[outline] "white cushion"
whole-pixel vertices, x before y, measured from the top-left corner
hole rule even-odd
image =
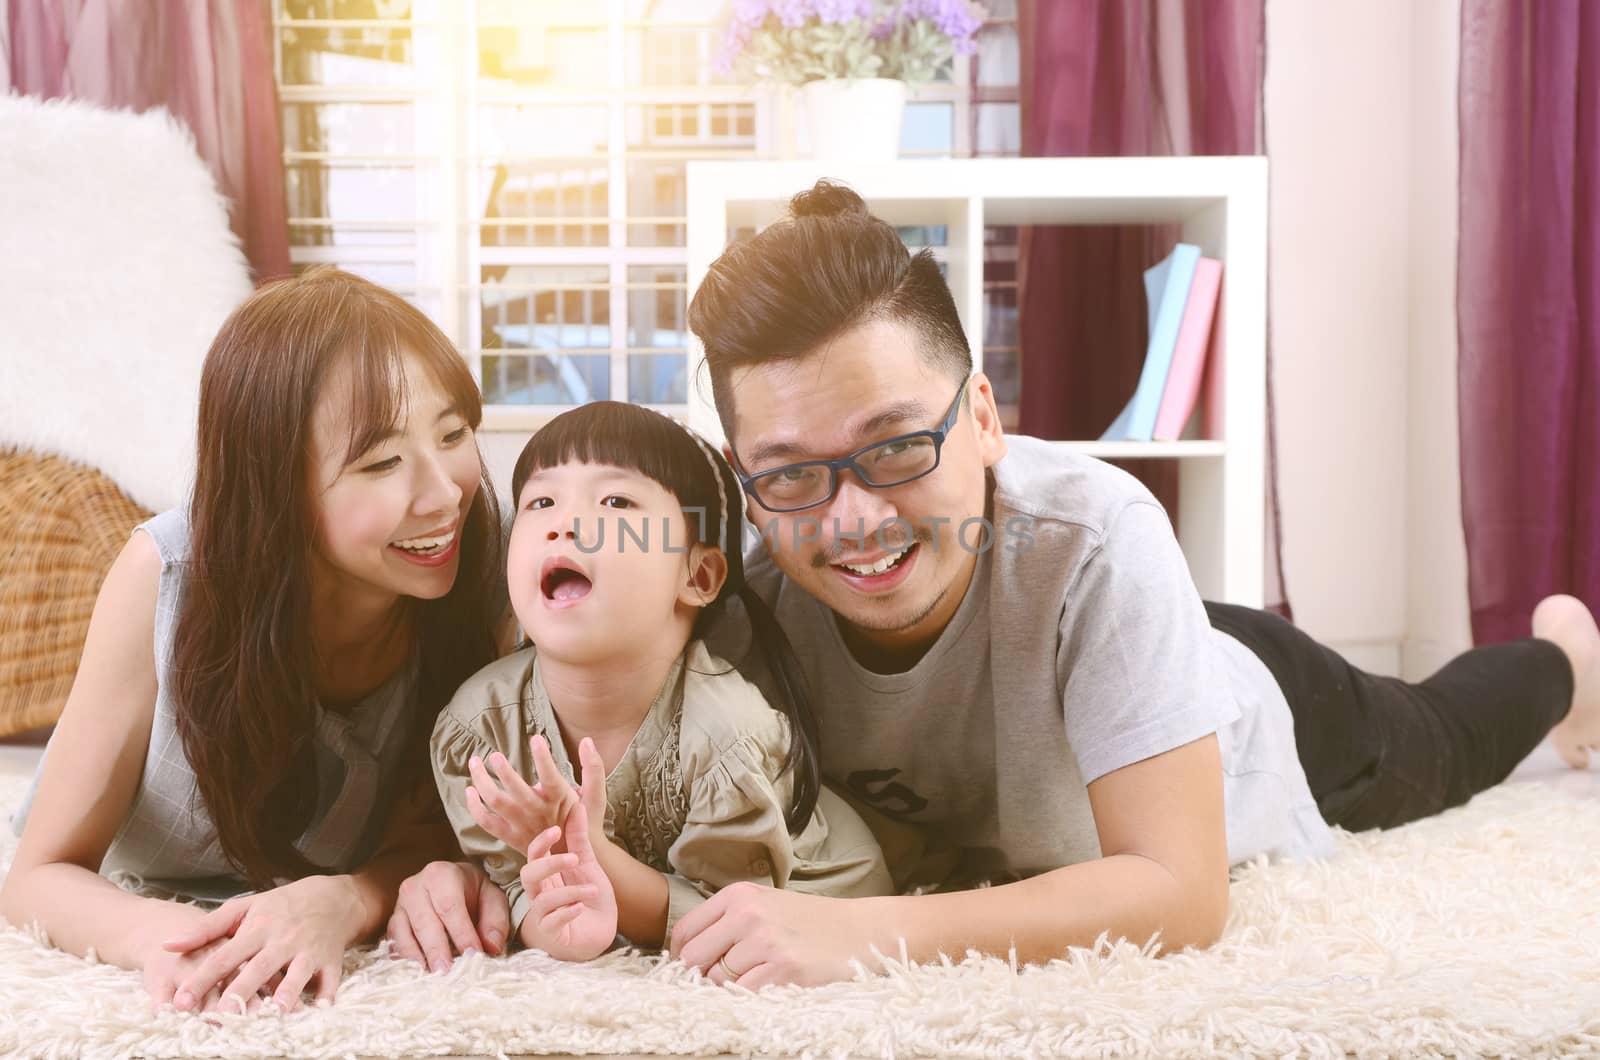
[[[140,504],[157,512],[186,502],[193,475],[197,394],[201,363],[221,322],[251,291],[248,266],[228,225],[227,205],[183,126],[159,109],[140,115],[80,103],[0,96],[0,445],[36,449],[85,463],[104,472]]]

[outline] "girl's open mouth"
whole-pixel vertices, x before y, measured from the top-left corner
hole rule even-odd
[[[592,578],[573,561],[564,557],[550,557],[542,564],[540,583],[541,594],[550,606],[559,608],[573,606],[589,594],[592,588]]]

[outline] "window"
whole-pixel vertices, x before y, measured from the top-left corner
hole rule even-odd
[[[803,123],[780,92],[736,84],[711,71],[727,0],[274,0],[275,55],[282,112],[292,260],[298,268],[331,262],[400,292],[434,319],[465,353],[484,390],[489,426],[529,428],[572,404],[611,397],[682,413],[686,402],[685,162],[694,158],[775,158],[805,151]],[[1017,153],[1015,4],[992,2],[977,57],[960,61],[950,81],[919,87],[907,108],[902,154],[908,158]],[[1015,240],[987,247],[986,365],[1015,401]],[[909,242],[939,247],[943,233],[923,227],[904,232]]]

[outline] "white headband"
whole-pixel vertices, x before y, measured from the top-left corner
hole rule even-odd
[[[727,552],[727,537],[731,516],[729,512],[724,480],[716,451],[700,434],[688,426],[675,419],[697,444],[705,454],[712,471],[717,490],[719,527],[718,538],[718,546],[722,551]]]

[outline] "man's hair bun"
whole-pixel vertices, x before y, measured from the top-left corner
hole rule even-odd
[[[870,216],[866,203],[857,193],[845,185],[826,179],[821,179],[811,188],[796,195],[790,201],[789,208],[792,216],[797,219],[807,217],[865,217]]]

